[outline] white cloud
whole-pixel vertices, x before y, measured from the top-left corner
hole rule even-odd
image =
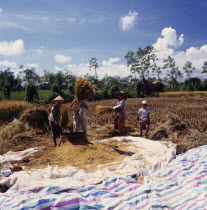
[[[193,62],[192,63],[192,64],[196,69],[193,75],[191,76],[197,76],[202,77],[201,70],[202,72],[202,66],[205,60],[206,62],[207,60],[207,45],[204,45],[199,48],[200,47],[190,47],[184,51],[179,51],[177,48],[181,46],[183,44],[184,40],[184,36],[182,33],[179,38],[177,37],[176,30],[170,27],[168,28],[164,28],[162,31],[161,35],[163,36],[162,38],[158,38],[155,44],[153,45],[157,52],[156,51],[157,56],[160,60],[157,65],[163,66],[163,59],[169,57],[167,56],[172,56],[175,60],[176,64],[179,68],[182,72],[183,71],[183,67],[187,61]],[[163,74],[166,75],[166,74],[163,70]]]
[[[105,75],[116,76],[125,77],[130,75],[131,74],[128,66],[124,64],[113,64],[121,59],[117,58],[111,58],[107,61],[104,61],[103,59],[102,63],[97,70],[97,73],[99,78],[103,78]],[[89,65],[87,64],[80,64],[78,65],[74,64],[70,64],[72,65],[67,65],[65,66],[66,68],[70,66],[70,68],[71,72],[77,76],[82,76],[87,74],[92,75],[94,75],[94,71],[89,70]]]
[[[66,18],[66,21],[70,23],[74,23],[78,21],[77,20],[76,18]]]
[[[53,67],[55,71],[64,71],[64,68],[56,66]]]
[[[65,65],[66,69],[74,68],[78,66],[75,64],[68,64],[70,65]]]
[[[29,68],[39,68],[39,64],[26,64],[26,67]]]
[[[37,49],[36,52],[40,54],[44,53],[43,52],[43,50],[39,49]]]
[[[164,28],[161,33],[161,36],[162,34],[163,38],[158,38],[156,44],[155,42],[154,47],[158,50],[160,50],[170,47],[176,48],[182,45],[184,41],[184,36],[182,33],[178,39],[177,38],[176,30],[170,27],[168,28]]]
[[[55,55],[55,61],[56,61],[60,63],[67,63],[71,61],[72,60],[70,56],[59,55]]]
[[[122,17],[119,21],[119,24],[122,30],[125,31],[126,31],[130,29],[135,25],[138,14],[138,12],[134,11],[135,12],[130,11],[127,16]]]
[[[23,25],[19,23],[11,21],[3,21],[2,23],[1,21],[0,28],[1,29],[6,29],[4,28],[8,29],[12,28],[13,29],[19,29],[24,31],[28,33],[32,33],[32,29],[29,27]]]
[[[3,60],[5,61],[0,61],[0,66],[4,66],[12,68],[16,68],[17,66],[18,65],[14,62],[11,62],[7,60]]]
[[[2,7],[1,9],[0,7],[0,13],[4,12],[3,11]]]
[[[11,56],[18,55],[24,53],[25,49],[24,48],[24,43],[22,39],[18,39],[20,40],[17,40],[9,42],[3,41],[5,42],[0,42],[0,54],[6,56]]]
[[[110,66],[114,63],[119,61],[121,59],[119,58],[109,58],[109,60],[107,61],[103,60],[102,63],[103,66]]]

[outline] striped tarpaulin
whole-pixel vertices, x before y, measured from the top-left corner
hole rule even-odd
[[[197,209],[207,209],[207,145],[190,150],[183,154],[179,155],[169,163],[167,167],[155,171],[151,171],[147,174],[140,174],[132,177],[107,179],[100,184],[83,186],[77,189],[54,187],[35,188],[28,191],[13,191],[12,188],[4,194],[0,194],[0,209],[19,209],[23,210],[30,209],[125,209]]]

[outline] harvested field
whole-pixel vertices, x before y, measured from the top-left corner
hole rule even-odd
[[[191,148],[206,144],[207,140],[207,97],[199,98],[193,98],[189,97],[181,98],[166,97],[164,98],[148,98],[150,111],[151,125],[149,138],[155,140],[167,140],[172,141],[178,145],[178,153],[184,152]],[[0,138],[0,146],[1,144],[0,154],[9,150],[25,149],[33,146],[44,145],[53,148],[53,143],[51,137],[51,133],[45,133],[37,128],[27,127],[28,122],[24,121],[9,124],[5,121],[3,126],[1,127]],[[114,100],[90,101],[89,104],[89,108],[87,112],[88,122],[88,140],[91,141],[101,139],[117,135],[113,130],[113,121],[116,114],[114,113],[106,113],[102,115],[96,115],[96,106],[115,106],[118,100],[112,99]],[[127,118],[126,122],[127,134],[137,136],[139,135],[139,128],[135,126],[135,121],[138,110],[141,106],[142,97],[135,99],[127,99],[126,103],[127,111]],[[35,106],[31,104],[24,102],[17,105],[19,112],[17,116],[16,102],[8,102],[8,110],[5,111],[11,119],[12,117],[24,116],[29,110],[50,110],[51,105]],[[70,104],[66,104],[69,114],[69,126],[68,130],[71,131],[72,119],[72,110]],[[0,104],[3,107],[7,102],[2,101]],[[45,115],[45,121],[48,116]]]

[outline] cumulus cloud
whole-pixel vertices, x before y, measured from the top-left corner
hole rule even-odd
[[[130,71],[128,66],[124,64],[118,64],[114,63],[117,62],[121,59],[117,58],[109,58],[106,62],[104,59],[101,63],[101,64],[97,70],[97,73],[99,78],[103,78],[106,75],[113,76],[117,76],[125,77],[130,75]],[[94,71],[90,71],[89,69],[89,65],[87,64],[80,64],[78,65],[74,64],[70,64],[72,65],[66,65],[65,67],[70,69],[72,73],[78,76],[82,76],[87,74],[92,75],[94,75]]]
[[[55,55],[55,61],[56,61],[60,63],[67,63],[71,61],[72,60],[70,56],[59,55]]]
[[[64,66],[68,69],[69,69],[77,67],[77,65],[75,64],[69,64]]]
[[[3,41],[5,42],[0,42],[0,54],[6,56],[13,56],[18,55],[24,53],[25,49],[24,48],[24,43],[22,39],[18,39],[20,40],[17,40],[9,42]]]
[[[182,33],[178,39],[177,37],[176,30],[170,27],[168,29],[167,27],[162,30],[161,35],[163,36],[162,38],[158,38],[155,44],[153,45],[157,52],[158,56],[158,57],[162,59],[168,57],[166,56],[171,56],[175,53],[174,49],[177,48],[183,44],[184,40],[184,36]]]
[[[55,71],[63,71],[64,69],[64,68],[56,66],[53,67]]]
[[[113,64],[114,63],[118,62],[120,59],[121,58],[109,58],[109,60],[107,61],[103,60],[102,63],[103,66],[109,66]]]
[[[39,64],[26,64],[26,67],[29,68],[38,68],[39,66]]]
[[[207,61],[207,45],[204,45],[199,48],[200,47],[193,47],[193,46],[188,48],[184,51],[179,51],[179,47],[183,44],[184,40],[184,35],[182,34],[178,37],[175,29],[174,29],[170,27],[168,28],[164,28],[161,33],[162,37],[163,38],[158,38],[155,44],[153,45],[157,52],[156,51],[157,56],[160,60],[158,64],[158,65],[163,66],[163,59],[169,57],[167,56],[172,56],[175,60],[176,64],[182,72],[184,64],[188,61],[192,62],[193,66],[197,69],[194,72],[193,76],[199,76],[201,77],[202,66],[205,61]]]
[[[14,62],[11,62],[7,60],[3,60],[5,61],[0,61],[0,66],[3,66],[12,68],[16,68],[17,66],[18,65]]]
[[[131,11],[128,13],[129,14],[123,17],[119,20],[119,25],[123,31],[126,31],[130,29],[136,24],[136,20],[138,15],[138,12],[134,11],[134,12]]]

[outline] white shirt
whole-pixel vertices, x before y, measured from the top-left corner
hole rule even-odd
[[[150,111],[149,108],[140,108],[138,111],[138,113],[141,119],[146,118],[150,117],[149,116]]]
[[[119,108],[122,109],[118,112],[118,116],[121,116],[119,117],[124,116],[125,118],[126,114],[126,110],[125,99],[123,99],[119,101],[116,106],[112,107],[115,109]]]
[[[82,106],[83,105],[80,105],[81,111],[80,115],[84,118],[86,118],[86,111],[89,106],[89,104],[87,100],[85,98],[84,100],[80,101],[85,104],[86,107],[87,105],[87,108]]]

